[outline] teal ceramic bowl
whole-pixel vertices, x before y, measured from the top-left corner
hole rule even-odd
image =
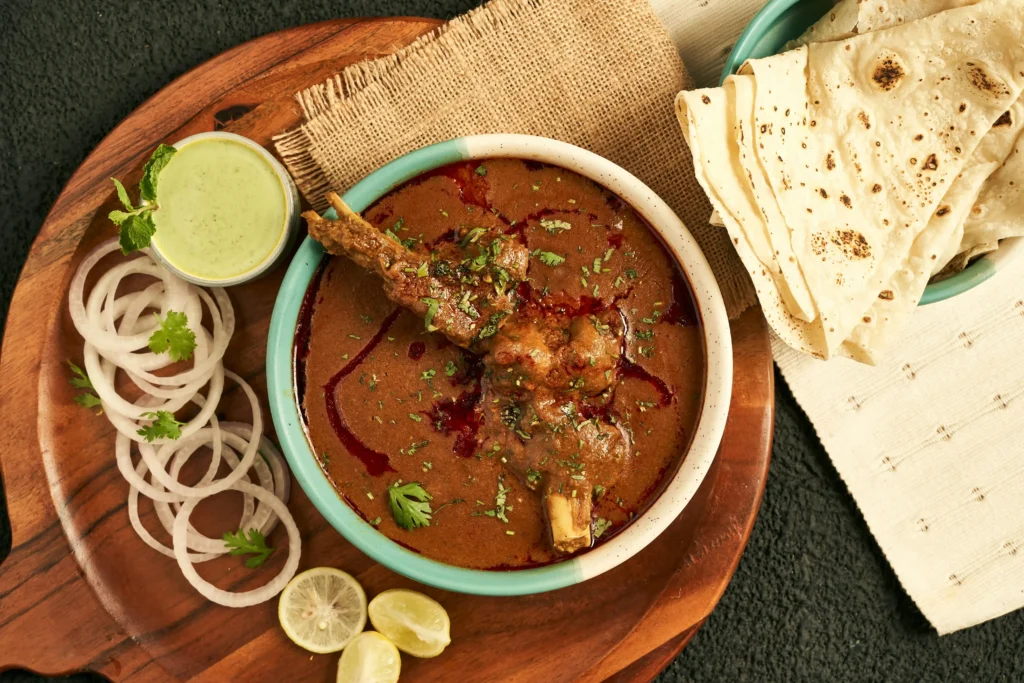
[[[770,56],[779,52],[786,42],[799,36],[814,23],[829,12],[836,3],[831,0],[770,0],[749,23],[739,38],[727,60],[720,81],[735,73],[746,60]],[[998,250],[975,261],[963,271],[949,278],[927,286],[921,298],[920,305],[930,304],[948,299],[971,289],[987,280],[1008,263],[1021,250],[1024,242],[1019,238],[1003,240]]]
[[[661,238],[690,281],[702,323],[706,372],[701,412],[690,447],[658,498],[626,528],[592,551],[543,567],[508,571],[470,570],[440,563],[417,554],[392,541],[361,518],[337,494],[310,448],[299,412],[293,372],[293,358],[296,326],[306,290],[325,253],[319,243],[309,238],[302,243],[285,276],[273,310],[267,349],[268,398],[279,441],[299,484],[323,516],[353,545],[388,568],[425,584],[457,592],[491,595],[518,595],[542,592],[576,584],[606,571],[629,559],[656,538],[683,510],[703,480],[715,456],[724,431],[732,388],[732,351],[729,325],[722,297],[713,274],[697,244],[674,212],[643,183],[616,165],[588,151],[550,139],[519,135],[483,135],[455,139],[414,151],[382,167],[351,188],[342,199],[358,213],[397,186],[425,172],[457,161],[502,157],[535,160],[573,170],[614,192],[640,213]]]

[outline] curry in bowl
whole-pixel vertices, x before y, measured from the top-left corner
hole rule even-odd
[[[405,183],[356,216],[334,195],[335,221],[307,212],[310,234],[329,251],[308,288],[296,333],[295,381],[308,439],[330,481],[350,507],[389,538],[418,553],[447,564],[476,569],[513,569],[547,564],[602,543],[643,512],[682,462],[700,414],[705,374],[703,334],[688,282],[657,236],[629,205],[596,183],[564,168],[515,159],[489,159],[445,166]]]

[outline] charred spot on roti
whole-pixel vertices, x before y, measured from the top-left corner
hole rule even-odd
[[[841,203],[848,208],[852,208],[852,200],[846,194],[842,194],[840,198]]]
[[[959,106],[959,112],[963,113],[964,112],[966,111],[967,107],[967,103],[961,103]]]
[[[863,234],[858,231],[846,228],[848,229],[838,229],[834,231],[831,238],[831,242],[839,248],[847,259],[856,260],[860,260],[870,258],[872,253],[871,246]]]
[[[914,166],[918,165],[917,164],[918,159],[915,157],[911,157],[910,160],[910,165]]]
[[[702,98],[702,102],[706,105],[712,103],[710,98],[707,94],[703,94],[701,100]]]
[[[936,212],[936,216],[941,217],[948,215],[951,211],[951,207],[948,205],[943,205],[938,208]]]
[[[868,115],[864,110],[860,110],[858,114],[858,118],[865,128],[866,129],[870,129],[871,127],[870,117]]]
[[[1011,111],[1008,110],[997,119],[993,126],[993,127],[1008,126],[1013,124],[1012,118]]]
[[[832,151],[826,154],[825,164],[827,169],[831,170],[835,169],[836,165]]]
[[[933,171],[937,170],[938,166],[938,161],[936,155],[933,153],[927,157],[922,165],[922,168],[927,171]]]
[[[820,233],[814,233],[811,240],[812,250],[815,255],[821,256],[827,251],[828,243],[824,236]]]
[[[892,290],[882,290],[878,296],[879,299],[891,301],[895,298]]]
[[[880,184],[876,183],[871,188],[872,193],[877,193],[881,192],[883,188]]]
[[[914,141],[922,141],[924,136],[922,135],[924,134],[918,134],[914,137]]]
[[[976,65],[971,62],[966,63],[970,68],[968,75],[971,85],[983,92],[998,96],[1006,96],[1010,94],[1010,89],[1003,81],[993,74],[990,74],[984,67]]]
[[[878,57],[871,79],[872,83],[879,89],[885,92],[891,91],[900,85],[906,73],[901,60],[898,55],[892,53]]]
[[[872,318],[869,316],[864,316],[861,320],[865,323],[871,323]]]
[[[828,195],[827,191],[823,188],[819,188],[819,192],[822,198],[827,199]]]

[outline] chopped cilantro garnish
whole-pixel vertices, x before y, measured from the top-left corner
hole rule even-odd
[[[162,320],[156,315],[161,327],[152,333],[148,343],[150,350],[154,353],[162,353],[167,352],[172,360],[176,362],[186,360],[192,357],[196,344],[195,334],[188,326],[187,316],[182,312],[168,311],[167,316]]]
[[[652,358],[655,353],[655,347],[653,346],[641,347],[638,348],[638,352],[642,355],[647,358]]]
[[[151,442],[159,438],[164,438],[175,440],[181,436],[181,428],[185,424],[175,420],[173,414],[165,410],[161,410],[156,412],[150,412],[142,413],[141,417],[153,420],[151,424],[141,428],[137,432],[140,436],[144,437],[147,442]]]
[[[451,377],[455,375],[457,371],[457,365],[452,361],[450,360],[446,362],[445,372],[448,377]]]
[[[638,275],[637,271],[631,268],[625,270],[626,275],[630,278],[629,279],[633,280],[637,279]]]
[[[562,264],[565,260],[565,258],[555,253],[546,251],[542,251],[538,255],[541,262],[550,267],[556,267]]]
[[[541,226],[548,232],[552,234],[557,234],[571,229],[571,224],[565,221],[559,220],[555,220],[541,219],[540,222]]]
[[[432,512],[429,502],[432,498],[418,482],[412,482],[402,485],[400,481],[388,486],[389,506],[397,525],[409,531],[418,527],[429,526]]]
[[[422,372],[420,379],[428,382],[436,376],[436,370],[432,368]]]
[[[486,167],[482,164],[478,165],[475,170],[476,175],[483,177],[487,175],[487,171]]]
[[[230,550],[229,554],[235,556],[250,554],[254,556],[246,560],[245,564],[247,568],[254,569],[260,567],[269,557],[275,548],[267,546],[264,535],[257,529],[250,528],[247,536],[245,530],[241,528],[237,533],[225,532],[222,537],[225,546]]]
[[[647,340],[651,340],[655,334],[653,330],[634,330],[634,336],[638,339]]]
[[[432,323],[435,316],[438,310],[439,304],[439,300],[432,298],[426,297],[421,299],[422,303],[427,304],[427,310],[424,316],[425,329],[429,332],[434,332],[437,328]]]
[[[460,247],[464,248],[468,246],[469,244],[477,242],[480,237],[487,232],[488,229],[484,227],[474,227],[464,236],[460,242]]]
[[[410,419],[418,423],[422,421],[422,417],[414,413],[409,413],[408,416]]]
[[[609,520],[602,518],[598,518],[594,524],[594,537],[599,538],[614,524]]]

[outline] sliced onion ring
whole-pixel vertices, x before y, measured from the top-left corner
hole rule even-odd
[[[251,495],[270,507],[279,518],[286,529],[289,537],[288,558],[280,573],[265,585],[250,591],[236,593],[218,588],[200,577],[193,564],[189,561],[186,544],[189,517],[200,499],[188,499],[176,515],[172,534],[175,559],[188,582],[202,595],[213,602],[228,607],[245,607],[265,602],[281,592],[297,571],[301,552],[301,536],[293,518],[285,504],[268,491],[254,484],[238,481],[231,488]]]

